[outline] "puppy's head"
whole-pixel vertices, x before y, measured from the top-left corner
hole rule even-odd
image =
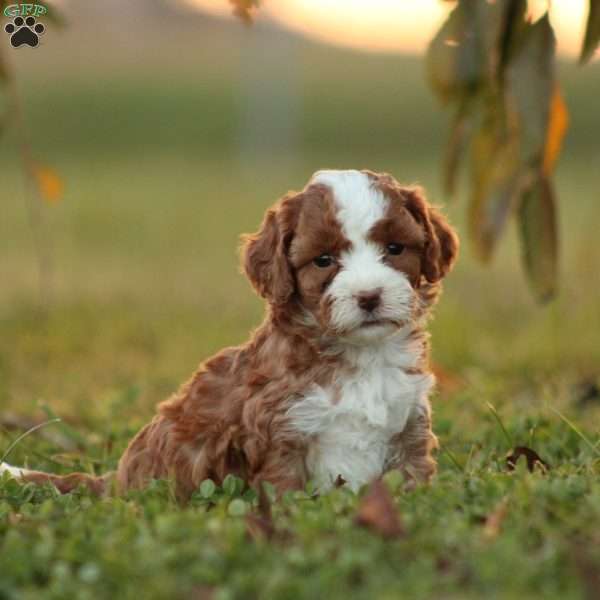
[[[350,170],[346,171],[318,171],[301,193],[289,193],[268,211],[259,232],[245,237],[243,260],[245,272],[258,292],[278,310],[301,312],[306,321],[317,325],[323,333],[359,343],[375,342],[391,334],[415,317],[422,308],[419,301],[421,288],[439,282],[451,268],[458,253],[458,240],[454,231],[441,214],[427,203],[420,188],[403,188],[390,175]]]

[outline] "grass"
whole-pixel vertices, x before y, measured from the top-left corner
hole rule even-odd
[[[0,228],[0,423],[22,420],[23,428],[0,428],[0,456],[30,423],[62,418],[18,442],[9,458],[12,463],[65,473],[77,469],[98,473],[113,469],[128,439],[152,414],[153,408],[194,371],[198,362],[224,346],[241,342],[260,319],[262,307],[238,271],[236,246],[239,234],[255,228],[265,208],[287,189],[301,187],[311,172],[324,166],[363,166],[390,171],[405,181],[419,181],[441,202],[438,162],[444,121],[423,84],[419,60],[344,53],[296,42],[287,47],[283,69],[268,32],[250,41],[231,32],[206,33],[205,45],[182,33],[186,59],[176,60],[174,47],[156,38],[152,65],[131,52],[112,55],[73,45],[83,30],[75,22],[61,38],[48,35],[44,52],[14,56],[37,154],[58,169],[68,185],[63,203],[44,209],[54,255],[54,282],[49,310],[40,312],[35,265],[23,206],[14,132],[8,131],[0,146],[2,209]],[[561,67],[573,115],[571,131],[557,177],[561,206],[561,293],[553,304],[541,308],[532,302],[522,275],[514,232],[510,230],[494,263],[484,268],[472,261],[467,241],[431,327],[435,362],[442,371],[440,392],[434,400],[435,428],[441,440],[439,475],[433,485],[404,494],[397,476],[387,480],[405,533],[393,541],[354,524],[361,500],[342,488],[318,499],[301,492],[274,505],[275,539],[255,539],[248,534],[245,513],[256,510],[256,499],[229,481],[225,490],[199,491],[187,508],[175,505],[167,481],[123,498],[92,499],[83,490],[60,498],[51,490],[0,480],[0,598],[291,598],[596,598],[600,566],[599,313],[598,185],[597,96],[600,80],[597,64],[584,71]],[[290,130],[269,129],[259,101],[279,92],[272,87],[261,97],[261,86],[275,80],[296,85]],[[548,472],[507,471],[505,456],[519,444],[531,447],[552,467]],[[447,209],[465,238],[463,199]],[[206,49],[220,47],[219,61],[212,60]]]

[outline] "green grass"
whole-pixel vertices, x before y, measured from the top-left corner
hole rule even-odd
[[[74,55],[48,44],[45,53],[16,56],[35,153],[58,169],[68,185],[62,204],[43,208],[54,262],[52,298],[47,312],[40,311],[35,266],[14,147],[15,132],[8,131],[0,146],[0,421],[9,413],[41,421],[59,415],[63,420],[20,441],[9,461],[64,473],[77,469],[98,472],[113,469],[130,436],[153,414],[153,407],[191,374],[200,361],[222,347],[243,341],[261,317],[262,308],[238,270],[238,234],[255,229],[265,208],[286,190],[302,186],[312,171],[325,166],[357,166],[391,171],[404,181],[420,181],[440,203],[438,160],[442,144],[444,118],[425,89],[418,60],[344,53],[294,42],[290,71],[268,61],[249,73],[264,83],[278,77],[295,83],[296,126],[283,153],[256,137],[256,154],[241,137],[249,91],[243,75],[254,63],[246,56],[249,42],[224,38],[216,63],[201,45],[178,60],[171,45],[159,46],[152,66],[129,54],[97,57],[83,47],[86,69],[73,65]],[[600,147],[597,143],[599,72],[596,64],[585,71],[561,67],[573,114],[571,132],[557,176],[562,243],[560,296],[549,307],[533,303],[521,272],[514,232],[510,230],[494,263],[484,268],[471,260],[463,219],[465,194],[448,209],[463,238],[463,252],[431,324],[434,360],[455,379],[434,398],[434,425],[442,443],[439,475],[433,484],[405,494],[394,476],[389,482],[406,534],[392,542],[353,524],[360,499],[341,489],[317,500],[302,492],[274,506],[275,527],[285,534],[271,541],[250,539],[242,512],[253,509],[254,500],[235,487],[215,494],[211,510],[199,493],[188,507],[176,506],[166,482],[125,498],[94,499],[81,492],[59,497],[50,490],[0,481],[0,598],[381,598],[594,598],[600,566],[600,399],[584,392],[600,382],[600,247],[597,242]],[[516,445],[531,445],[551,467],[548,473],[505,470],[505,455]],[[506,514],[496,534],[488,535],[484,521],[506,503]],[[0,455],[22,431],[0,428]]]

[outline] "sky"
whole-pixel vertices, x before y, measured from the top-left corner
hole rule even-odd
[[[425,51],[427,44],[453,4],[439,0],[261,0],[262,18],[269,18],[292,30],[314,39],[338,45],[372,51],[391,51],[411,53],[421,53]],[[529,0],[530,9],[534,18],[542,14],[551,3],[551,19],[556,32],[559,53],[574,56],[578,54],[583,33],[587,10],[588,0]],[[231,19],[231,5],[228,0],[183,0],[187,3]]]

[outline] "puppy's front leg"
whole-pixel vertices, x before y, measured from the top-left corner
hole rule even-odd
[[[300,490],[304,488],[307,478],[304,463],[304,454],[300,448],[289,449],[281,450],[273,447],[261,467],[249,481],[249,485],[255,489],[258,489],[262,482],[269,482],[274,486],[279,494],[289,490]]]
[[[418,406],[409,419],[405,428],[402,432],[393,437],[392,442],[391,457],[389,468],[397,468],[401,470],[407,479],[409,489],[419,482],[428,482],[437,470],[437,464],[432,455],[433,450],[438,447],[438,441],[431,428],[431,418],[429,406]]]

